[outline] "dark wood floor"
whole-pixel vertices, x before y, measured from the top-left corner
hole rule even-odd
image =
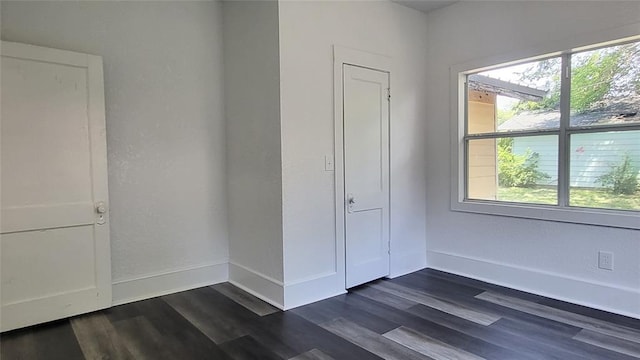
[[[280,311],[227,283],[202,288],[116,307],[100,312],[6,333],[0,337],[1,359],[155,359],[381,359],[640,359],[640,321],[505,288],[433,270],[423,270],[400,278],[378,281],[353,289],[349,293],[285,312]]]

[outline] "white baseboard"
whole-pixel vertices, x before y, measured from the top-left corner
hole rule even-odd
[[[233,262],[229,262],[229,282],[234,285],[267,302],[280,309],[284,309],[284,287],[282,282],[260,272],[245,266]]]
[[[156,274],[152,274],[137,278],[131,279],[120,280],[113,283],[112,293],[114,306],[178,292],[223,282],[228,280],[228,264],[226,261],[218,263],[202,265],[183,269],[178,269]]]
[[[564,301],[640,319],[640,289],[613,286],[609,284],[594,282],[565,275],[500,263],[443,252],[427,251],[427,267],[495,284]]]
[[[98,289],[94,287],[90,288],[77,290],[44,297],[24,300],[2,305],[0,309],[0,331],[3,332],[77,315],[95,311],[104,307],[100,302],[97,296]]]
[[[390,265],[390,273],[389,277],[392,278],[398,277],[404,275],[423,269],[427,267],[426,257],[425,253],[419,251],[394,255],[393,250],[391,254]]]
[[[333,272],[328,274],[322,274],[316,277],[295,282],[285,285],[284,291],[285,297],[285,310],[287,310],[329,298],[338,295],[346,293],[344,286],[344,277],[341,281],[338,277],[338,273]]]

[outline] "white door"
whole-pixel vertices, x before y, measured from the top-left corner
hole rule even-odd
[[[111,285],[105,124],[102,62],[101,57],[2,41],[1,54],[1,115],[0,130],[1,168],[0,269],[1,293],[0,330],[5,331],[111,306]]]
[[[389,89],[389,73],[351,65],[343,64],[344,169],[345,185],[346,273],[346,286],[349,288],[389,275]]]

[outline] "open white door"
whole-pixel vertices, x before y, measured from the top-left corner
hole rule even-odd
[[[0,330],[4,331],[105,308],[111,305],[111,284],[105,118],[102,62],[101,57],[2,41],[1,54],[1,184],[0,261],[1,299]]]
[[[362,67],[344,64],[343,69],[344,173],[345,187],[346,287],[349,288],[389,275],[389,77],[389,73]]]

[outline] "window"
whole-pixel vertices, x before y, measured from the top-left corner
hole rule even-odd
[[[481,70],[458,72],[459,93],[458,168],[459,187],[454,197],[456,209],[518,216],[554,219],[576,222],[588,222],[580,215],[601,215],[598,224],[640,228],[640,41],[636,40],[544,57],[507,66],[485,67]]]

